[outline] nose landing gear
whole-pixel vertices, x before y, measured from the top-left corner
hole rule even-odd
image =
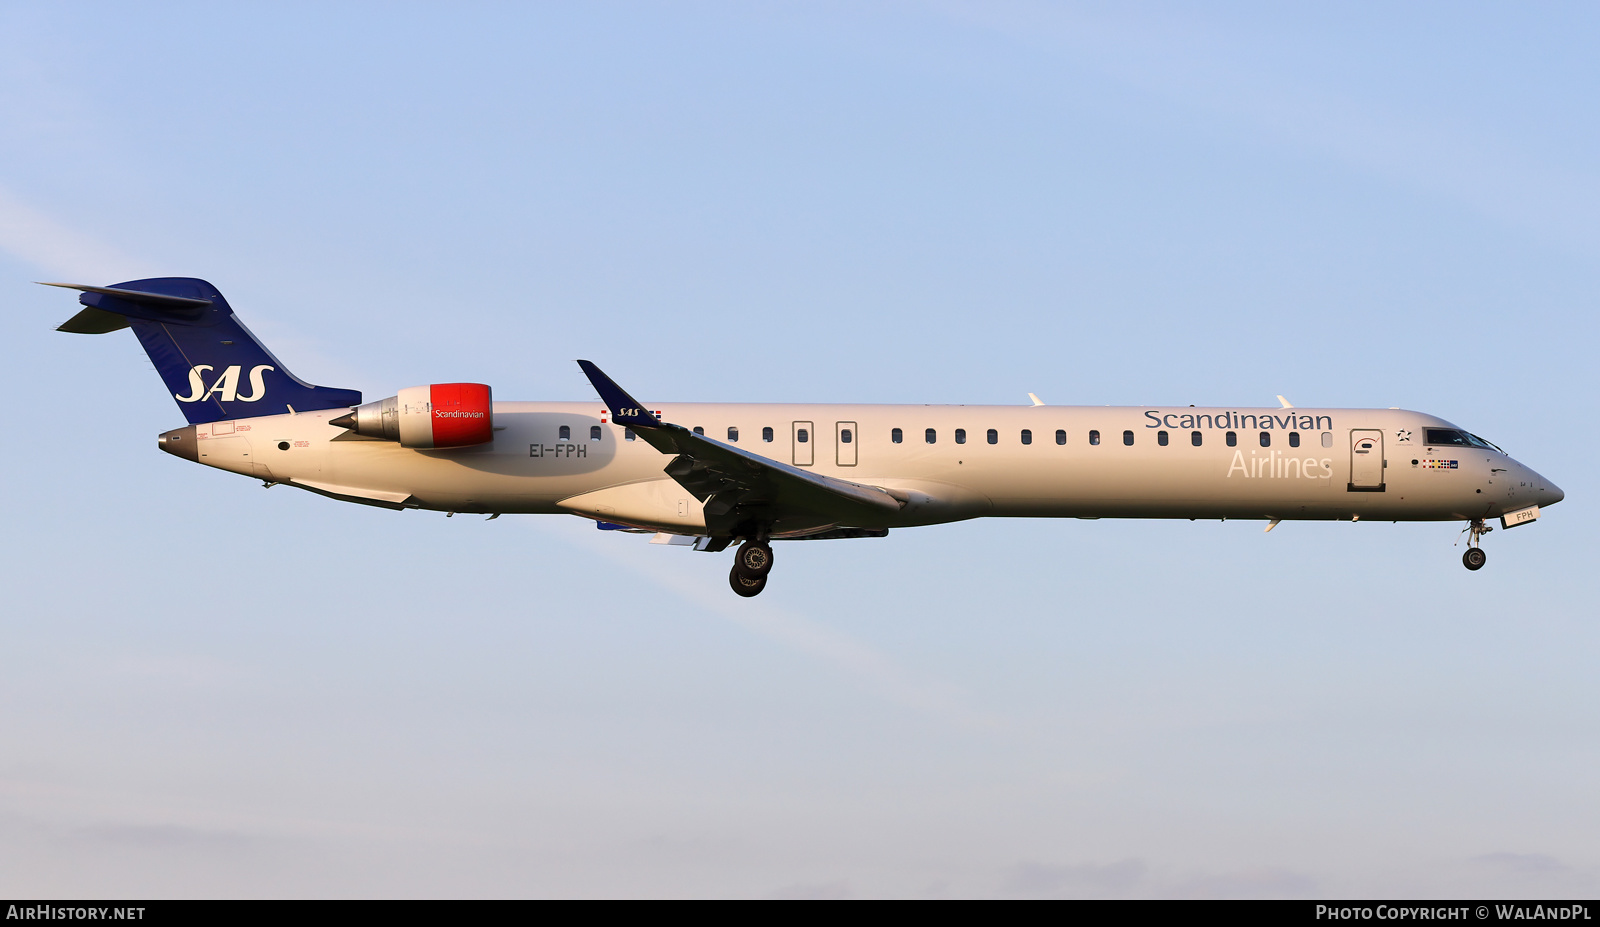
[[[745,541],[736,552],[735,562],[729,576],[730,585],[734,592],[743,597],[752,597],[759,594],[765,587],[773,563],[772,550],[763,537]]]
[[[1481,547],[1481,537],[1495,529],[1485,525],[1482,518],[1477,518],[1470,521],[1467,528],[1463,529],[1463,533],[1469,533],[1468,546],[1462,557],[1463,564],[1469,571],[1477,571],[1485,565],[1487,556]]]

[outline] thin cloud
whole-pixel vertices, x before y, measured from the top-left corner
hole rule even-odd
[[[1008,871],[1002,885],[1002,892],[1009,895],[1045,896],[1065,893],[1107,895],[1125,895],[1139,888],[1147,878],[1149,867],[1140,859],[1127,859],[1107,864],[1087,864],[1056,866],[1031,861],[1019,863]]]
[[[1167,895],[1171,897],[1197,899],[1277,899],[1306,897],[1319,894],[1318,881],[1310,875],[1274,867],[1265,867],[1249,870],[1199,876],[1180,883]]]
[[[804,653],[852,674],[894,703],[940,717],[963,727],[990,730],[1010,728],[1009,720],[967,708],[949,687],[920,679],[881,654],[847,634],[758,601],[733,597],[721,583],[711,589],[673,569],[669,558],[682,550],[637,551],[628,547],[629,540],[643,546],[643,539],[635,536],[595,538],[580,533],[578,542],[599,554],[623,564],[699,608],[797,652]],[[526,521],[548,531],[554,528]],[[563,538],[570,541],[570,533],[563,532]]]
[[[1498,852],[1474,857],[1472,861],[1495,867],[1508,872],[1544,874],[1548,873],[1569,872],[1571,868],[1554,857],[1543,854],[1533,854]]]
[[[110,245],[59,220],[22,201],[8,190],[0,187],[0,250],[19,261],[34,266],[42,276],[67,278],[71,282],[98,282],[122,280],[150,275],[147,265]]]

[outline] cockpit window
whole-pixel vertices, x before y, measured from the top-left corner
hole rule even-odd
[[[1492,449],[1502,454],[1506,453],[1498,446],[1471,433],[1467,433],[1468,439],[1474,442],[1476,446]]]
[[[1426,429],[1426,441],[1427,445],[1442,446],[1473,447],[1482,449],[1499,451],[1498,447],[1472,434],[1462,431],[1446,429],[1431,429]]]

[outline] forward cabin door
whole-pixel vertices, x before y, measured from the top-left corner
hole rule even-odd
[[[1351,430],[1351,458],[1350,481],[1348,487],[1350,491],[1382,492],[1385,488],[1384,482],[1385,468],[1383,432],[1378,430]]]
[[[857,462],[857,452],[858,432],[856,422],[836,422],[836,433],[837,463],[840,467],[848,466],[855,466]]]
[[[793,462],[796,466],[811,466],[814,462],[814,427],[812,422],[806,421],[794,421],[792,427]]]

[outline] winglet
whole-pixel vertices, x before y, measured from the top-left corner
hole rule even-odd
[[[1036,407],[1046,405],[1036,394],[1030,392],[1027,394],[1031,401],[1032,405]]]
[[[1277,395],[1277,398],[1281,404],[1281,407],[1287,409],[1295,407],[1282,395]]]
[[[660,423],[653,414],[590,361],[579,359],[578,363],[610,411],[613,422],[620,425],[638,427],[658,427]]]

